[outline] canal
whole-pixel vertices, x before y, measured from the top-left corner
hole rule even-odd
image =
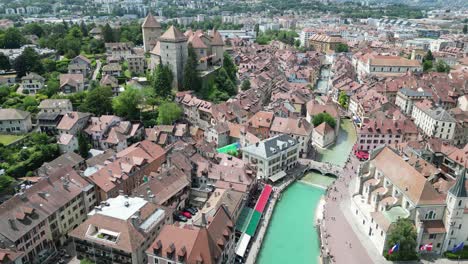
[[[328,84],[330,73],[330,69],[327,67],[322,67],[319,80],[317,82],[315,90],[322,94],[327,94],[328,90]]]
[[[283,194],[282,198],[277,204],[273,215],[258,258],[257,263],[262,264],[289,263],[302,264],[311,264],[318,263],[319,251],[319,239],[314,224],[315,211],[320,199],[325,192],[324,188],[332,182],[332,178],[323,176],[317,173],[307,173],[302,180],[291,185]],[[338,139],[334,147],[328,150],[323,150],[319,151],[318,159],[341,165],[345,163],[348,155],[351,151],[355,141],[356,137],[352,123],[348,120],[343,120]]]

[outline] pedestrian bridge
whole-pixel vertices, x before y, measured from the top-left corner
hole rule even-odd
[[[338,165],[327,162],[321,162],[309,159],[299,159],[298,161],[300,164],[305,166],[304,173],[310,170],[318,171],[319,172],[323,175],[332,175],[338,177],[342,174],[344,168]]]

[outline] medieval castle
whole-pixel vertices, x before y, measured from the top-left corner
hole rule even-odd
[[[150,13],[145,19],[142,25],[142,32],[145,52],[150,52],[150,69],[152,70],[160,63],[169,66],[173,73],[174,79],[174,86],[179,87],[182,83],[184,66],[187,60],[188,54],[188,45],[191,44],[197,54],[198,64],[197,70],[202,71],[206,71],[212,66],[222,66],[223,60],[224,42],[219,32],[214,29],[209,34],[199,30],[195,31],[189,30],[183,33],[173,25],[162,34],[161,24],[157,21],[155,17]]]

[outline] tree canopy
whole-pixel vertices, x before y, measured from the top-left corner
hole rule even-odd
[[[343,108],[347,109],[348,107],[349,100],[349,96],[347,95],[345,91],[341,91],[339,95],[338,102]]]
[[[156,68],[153,73],[152,80],[152,86],[154,89],[156,95],[165,98],[170,95],[171,95],[172,91],[172,87],[173,75],[171,69],[166,65],[159,64]]]
[[[338,52],[348,52],[349,50],[349,49],[348,45],[343,43],[339,43],[336,48],[335,51]]]
[[[23,43],[24,45],[25,41],[23,37],[23,36],[18,28],[12,27],[6,30],[2,35],[0,32],[0,47],[2,48],[9,49],[13,49],[20,48]]]
[[[182,90],[192,90],[196,92],[200,92],[202,85],[202,81],[197,70],[198,64],[197,56],[195,52],[195,50],[191,44],[189,44],[188,47],[188,58],[186,63],[184,66],[184,74]]]
[[[321,123],[325,122],[333,128],[335,128],[336,124],[336,120],[329,114],[325,112],[324,113],[320,113],[314,116],[312,122],[314,126],[315,127],[319,126]]]
[[[11,65],[8,57],[2,53],[0,53],[0,70],[7,70],[11,69]]]
[[[450,72],[450,67],[447,63],[442,60],[438,60],[435,64],[435,70],[438,72],[446,72],[446,73]]]
[[[28,72],[34,72],[40,74],[44,73],[44,68],[41,61],[39,54],[31,47],[26,47],[28,48],[25,48],[20,56],[18,56],[14,62],[14,68],[17,72],[17,77],[21,77],[25,76]]]
[[[415,250],[417,245],[417,235],[416,230],[411,220],[401,218],[391,225],[388,232],[386,249],[384,255],[388,260],[397,261],[402,261],[415,260],[418,258]],[[399,242],[399,250],[389,255],[388,250],[392,247]]]
[[[250,89],[251,88],[251,84],[249,80],[247,79],[243,81],[241,86],[241,90],[245,91]]]
[[[140,120],[140,105],[143,99],[143,96],[141,91],[131,86],[127,86],[124,92],[123,92],[118,96],[114,98],[112,103],[115,113],[119,116],[127,119],[128,120]]]
[[[102,34],[104,42],[108,43],[110,42],[114,42],[115,40],[115,35],[113,30],[107,22],[104,27],[102,29]]]
[[[89,112],[94,114],[98,116],[107,114],[111,114],[113,112],[112,103],[112,99],[113,93],[111,87],[99,86],[88,92],[83,103],[79,108],[80,111],[85,112]]]
[[[157,120],[158,124],[163,125],[170,125],[172,124],[182,116],[182,110],[176,103],[172,102],[165,102],[158,108],[159,112]]]
[[[223,67],[225,70],[231,81],[235,83],[237,78],[237,68],[232,59],[230,55],[226,52],[224,52],[223,57]]]

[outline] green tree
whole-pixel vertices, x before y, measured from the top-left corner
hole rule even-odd
[[[20,77],[24,76],[29,72],[35,72],[39,74],[41,74],[44,72],[44,68],[41,61],[39,54],[33,49],[35,48],[28,47],[26,48],[25,48],[20,56],[18,56],[14,62],[14,68],[17,72],[17,76]]]
[[[336,124],[336,120],[329,114],[325,112],[324,113],[320,113],[314,116],[312,122],[314,126],[315,127],[319,126],[321,123],[325,122],[333,128],[335,128]]]
[[[88,92],[85,98],[83,104],[79,108],[80,111],[85,112],[89,112],[94,114],[98,116],[107,114],[111,114],[113,111],[112,103],[112,99],[113,94],[111,88],[107,87],[100,86]]]
[[[294,45],[296,48],[300,47],[300,40],[295,40],[294,43]]]
[[[464,25],[462,30],[463,34],[467,34],[468,32],[468,25],[466,24]]]
[[[249,80],[247,79],[243,81],[241,87],[242,90],[245,91],[250,89],[251,88],[251,84]]]
[[[11,65],[8,57],[2,53],[0,53],[0,70],[7,70],[11,69]]]
[[[90,148],[89,140],[83,132],[79,132],[81,133],[78,133],[78,152],[80,155],[81,156],[86,159],[88,157]]]
[[[435,70],[438,72],[446,72],[446,73],[450,72],[450,67],[447,63],[442,60],[438,60],[435,64]]]
[[[426,54],[423,58],[423,62],[428,61],[433,61],[434,59],[434,57],[431,51],[432,50],[428,50]]]
[[[83,258],[80,262],[80,264],[96,264],[96,263],[86,258],[84,260]]]
[[[112,29],[108,23],[106,23],[106,24],[102,29],[102,34],[104,41],[105,42],[107,43],[114,42],[115,38],[113,29]]]
[[[15,191],[10,188],[12,184],[15,181],[14,178],[11,177],[6,175],[2,175],[1,177],[0,175],[0,194],[14,193],[13,192]]]
[[[349,100],[349,96],[347,95],[345,91],[341,91],[339,95],[338,102],[343,108],[347,109],[348,107]]]
[[[336,48],[335,51],[338,52],[348,52],[349,50],[349,49],[348,45],[343,43],[339,43]]]
[[[26,34],[35,35],[40,38],[44,36],[45,34],[44,30],[41,25],[40,25],[37,23],[28,23],[30,24],[26,24],[23,29],[23,33]]]
[[[46,83],[45,87],[39,91],[41,94],[45,95],[49,98],[58,93],[60,84],[59,85],[59,81],[55,78],[49,78]]]
[[[236,82],[236,80],[237,68],[232,59],[230,55],[226,52],[223,55],[223,67],[228,75],[232,82]]]
[[[432,60],[427,60],[423,62],[423,71],[426,72],[432,69],[433,68],[433,64]]]
[[[8,28],[5,32],[3,36],[3,42],[1,46],[4,48],[9,49],[13,49],[20,48],[22,43],[24,43],[24,39],[21,33],[18,28],[12,27],[13,28]]]
[[[196,92],[197,92],[201,91],[202,81],[197,70],[198,64],[197,56],[193,47],[190,43],[188,49],[188,58],[186,63],[184,67],[184,72],[183,85],[182,90],[192,90]]]
[[[121,94],[113,99],[112,105],[115,112],[118,116],[125,118],[128,120],[140,120],[140,111],[139,107],[142,102],[143,96],[141,91],[135,88],[128,86]]]
[[[387,237],[387,242],[386,249],[384,255],[388,260],[397,261],[401,261],[416,260],[418,257],[415,251],[417,244],[417,235],[416,230],[412,222],[408,219],[400,218],[394,223],[390,226]],[[388,251],[391,247],[399,242],[399,250],[389,255]]]
[[[56,62],[54,60],[47,58],[45,59],[43,59],[42,62],[43,63],[45,72],[50,73],[56,71]]]
[[[87,48],[87,52],[91,54],[97,54],[104,53],[105,51],[105,44],[102,40],[93,38],[93,39],[90,40],[88,45]]]
[[[83,36],[87,37],[88,35],[88,30],[87,26],[82,19],[80,26],[80,29]]]
[[[171,69],[166,65],[158,64],[158,65],[155,70],[152,77],[152,86],[154,89],[156,95],[160,97],[165,98],[170,95],[171,95],[172,90],[172,86],[173,76]]]
[[[163,125],[168,125],[172,124],[182,116],[182,110],[176,103],[172,102],[165,102],[158,108],[159,112],[157,120],[158,124]]]
[[[233,82],[230,78],[228,73],[225,69],[224,67],[219,69],[216,75],[215,79],[215,83],[216,85],[218,90],[226,92],[229,96],[235,95],[237,93],[237,89]]]

